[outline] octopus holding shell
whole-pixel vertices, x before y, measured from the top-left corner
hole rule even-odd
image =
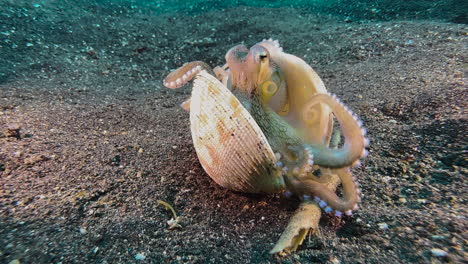
[[[313,69],[300,58],[284,52],[277,42],[269,39],[256,44],[249,49],[243,45],[234,46],[226,53],[226,65],[212,69],[208,64],[198,61],[187,63],[169,74],[164,81],[165,86],[172,89],[179,88],[195,78],[191,98],[182,103],[182,107],[190,112],[190,121],[193,143],[202,167],[215,182],[228,189],[250,193],[277,192],[297,195],[304,200],[271,253],[284,253],[296,250],[310,230],[317,231],[321,209],[340,218],[344,214],[351,216],[360,201],[358,183],[349,170],[354,166],[359,166],[361,158],[366,157],[369,141],[358,117],[335,96],[327,93],[324,83]],[[340,183],[342,187],[342,197],[338,196],[335,190]],[[334,117],[338,121],[340,129],[334,132]],[[341,133],[345,139],[339,148],[338,143]],[[315,176],[320,169],[320,176]]]

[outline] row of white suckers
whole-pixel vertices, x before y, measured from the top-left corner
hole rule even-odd
[[[189,70],[180,77],[174,81],[168,82],[164,81],[164,85],[169,88],[174,89],[179,88],[186,84],[189,81],[197,74],[203,70],[203,67],[200,65],[198,65]]]

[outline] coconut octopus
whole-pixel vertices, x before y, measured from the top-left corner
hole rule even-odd
[[[317,229],[321,207],[327,213],[333,212],[335,216],[350,215],[357,209],[360,200],[358,184],[349,169],[360,164],[359,160],[367,155],[368,140],[361,121],[334,95],[327,93],[324,83],[312,68],[301,59],[293,55],[284,52],[277,42],[270,39],[256,44],[249,49],[243,45],[234,46],[226,53],[226,65],[212,69],[208,64],[198,61],[187,63],[168,75],[163,82],[166,87],[173,89],[182,87],[195,77],[191,98],[180,105],[190,112],[190,120],[193,143],[201,164],[210,177],[220,185],[232,190],[251,193],[284,191],[288,194],[298,195],[304,201],[280,240],[271,253],[294,251],[302,242],[309,229]],[[341,131],[345,141],[340,148],[330,143],[333,133],[334,116],[337,120],[341,128],[335,135],[339,140]],[[334,191],[340,182],[342,186],[342,197],[338,196]],[[316,176],[318,170],[322,171],[320,176]]]

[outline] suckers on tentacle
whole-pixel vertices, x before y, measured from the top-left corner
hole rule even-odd
[[[361,153],[364,148],[364,136],[359,125],[352,117],[352,113],[330,95],[326,94],[317,94],[311,100],[309,106],[313,106],[317,102],[325,103],[332,108],[342,126],[348,126],[342,128],[345,139],[344,147],[340,149],[330,149],[325,146],[312,146],[304,144],[300,138],[296,135],[294,129],[260,100],[259,96],[254,89],[251,99],[250,113],[265,134],[272,149],[279,155],[275,155],[278,160],[276,164],[282,171],[286,188],[300,197],[318,197],[320,206],[327,212],[335,210],[339,216],[344,212],[348,214],[355,209],[359,200],[359,192],[348,167],[361,157]],[[308,175],[314,163],[320,166],[343,168],[336,170],[343,186],[343,198],[340,198],[334,193]],[[333,159],[330,161],[326,158]]]
[[[295,155],[299,157],[304,156],[303,151],[307,150],[308,155],[313,157],[313,163],[322,167],[333,168],[341,168],[350,166],[354,164],[361,158],[365,157],[368,153],[365,147],[367,142],[363,130],[358,123],[352,118],[352,114],[350,110],[346,110],[342,104],[331,95],[327,94],[317,94],[312,97],[304,111],[303,118],[307,119],[310,114],[308,110],[312,108],[315,104],[322,103],[330,107],[340,123],[342,132],[345,139],[344,146],[337,149],[332,149],[322,144],[305,144],[297,133],[295,129],[291,126],[270,108],[262,102],[259,95],[253,95],[251,99],[251,109],[249,110],[253,117],[267,137],[270,144],[275,152],[279,152],[283,157],[288,153],[292,153],[294,148],[296,148]],[[302,165],[307,164],[308,160],[301,158]],[[293,169],[290,165],[287,169]]]
[[[347,167],[357,163],[359,159],[366,154],[365,148],[367,141],[365,137],[365,130],[361,128],[362,124],[352,112],[333,95],[329,94],[317,94],[311,97],[305,105],[302,116],[304,122],[311,122],[315,113],[315,105],[324,104],[330,108],[337,118],[345,138],[344,147],[337,149],[331,149],[323,144],[305,144],[295,129],[270,108],[265,99],[263,86],[258,82],[259,72],[256,67],[261,68],[264,63],[271,64],[268,51],[260,46],[254,46],[250,50],[241,45],[231,49],[225,57],[233,74],[233,85],[235,89],[245,94],[250,94],[250,103],[249,111],[264,133],[270,145],[277,155],[277,167],[281,169],[288,189],[301,197],[318,197],[320,206],[327,212],[336,211],[336,215],[340,215],[344,212],[350,213],[356,206],[359,199],[357,188]],[[343,185],[343,199],[339,198],[334,192],[330,191],[322,184],[316,181],[312,177],[308,177],[314,163],[319,166],[331,168],[345,168],[337,170]],[[268,40],[264,43],[277,47],[275,42]]]
[[[179,88],[183,86],[193,79],[197,74],[203,70],[207,70],[210,74],[214,74],[211,67],[207,64],[201,61],[195,61],[187,63],[172,72],[164,79],[163,83],[166,87],[171,89],[175,89]]]
[[[323,103],[331,107],[341,125],[345,140],[344,147],[337,149],[331,149],[325,146],[303,144],[289,125],[270,109],[259,101],[259,96],[252,95],[252,105],[250,111],[252,115],[264,132],[273,150],[278,153],[277,157],[279,161],[276,165],[282,169],[286,188],[293,193],[305,199],[315,197],[321,207],[327,213],[335,210],[335,215],[340,217],[343,213],[350,215],[352,211],[356,209],[359,201],[359,190],[350,172],[349,167],[361,158],[365,152],[366,141],[360,125],[353,117],[353,113],[342,105],[335,97],[329,94],[318,94],[314,95],[307,106],[312,107],[316,102]],[[341,198],[308,175],[314,163],[323,167],[342,168],[336,170],[343,187],[343,197]],[[308,118],[306,110],[303,118]]]
[[[265,134],[272,149],[276,154],[276,169],[283,175],[285,186],[291,192],[306,200],[314,199],[324,211],[328,213],[333,211],[338,218],[344,214],[350,215],[358,206],[360,189],[349,171],[349,166],[356,166],[360,164],[359,159],[366,156],[368,152],[365,148],[369,144],[369,140],[365,138],[366,132],[357,116],[354,114],[333,95],[327,94],[319,94],[300,97],[306,98],[294,118],[286,121],[277,114],[289,112],[289,103],[285,80],[282,71],[270,56],[269,51],[281,51],[279,43],[270,39],[259,43],[249,50],[244,46],[237,46],[230,50],[226,56],[229,69],[229,82],[227,88],[244,94],[247,99],[252,92],[256,93],[256,103],[246,102],[245,106]],[[295,128],[297,123],[287,124],[292,120],[315,124],[315,119],[311,118],[311,112],[321,104],[325,105],[337,118],[345,139],[344,146],[338,149],[327,148],[327,143],[305,144],[304,134],[311,131],[302,129],[299,134]],[[210,66],[200,61],[195,61],[184,65],[167,76],[163,85],[173,89],[181,87],[191,80],[202,70],[207,70],[211,75],[215,75]],[[343,183],[343,196],[339,197],[314,177],[310,173],[314,164],[329,168],[337,168],[336,172]],[[186,101],[184,105],[189,105],[191,101]],[[309,85],[303,85],[299,87],[309,87]],[[324,116],[319,110],[318,115]],[[320,142],[307,140],[306,142]],[[298,88],[299,84],[292,88]]]
[[[331,149],[325,146],[317,144],[311,145],[310,150],[314,157],[314,162],[323,167],[336,168],[340,168],[358,164],[360,158],[365,158],[368,153],[365,148],[369,142],[366,138],[366,130],[361,127],[362,123],[354,117],[354,113],[347,107],[343,105],[335,95],[329,94],[315,94],[307,104],[303,113],[303,117],[305,121],[308,119],[311,114],[308,110],[313,108],[316,104],[323,103],[329,106],[334,114],[336,116],[345,139],[344,146],[338,149]]]
[[[341,180],[343,191],[343,197],[341,198],[336,195],[336,193],[331,191],[324,185],[310,178],[285,176],[284,179],[287,189],[300,197],[314,197],[314,199],[323,210],[328,213],[335,209],[335,216],[341,216],[343,212],[349,215],[353,209],[355,211],[360,200],[359,195],[360,192],[355,182],[353,180],[349,168],[344,168],[336,170],[336,172]]]

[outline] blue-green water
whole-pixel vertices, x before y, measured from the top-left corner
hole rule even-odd
[[[371,19],[380,20],[403,19],[434,19],[451,21],[459,23],[467,23],[468,5],[468,1],[458,0],[415,0],[411,1],[401,0],[386,0],[368,1],[360,0],[356,1],[352,0],[321,0],[271,1],[267,0],[243,1],[226,1],[212,0],[192,1],[178,0],[158,1],[120,0],[108,1],[79,1],[78,5],[92,7],[92,6],[104,8],[109,7],[120,8],[122,12],[145,12],[164,13],[171,12],[192,14],[241,6],[252,7],[262,7],[277,8],[286,7],[297,8],[303,11],[334,15],[337,16],[349,17],[353,19]],[[67,5],[67,1],[58,1],[63,5]],[[41,3],[41,1],[37,1],[34,3]]]
[[[468,5],[468,1],[460,0],[415,0],[411,1],[399,0],[386,0],[368,1],[360,0],[356,1],[350,0],[331,0],[327,1],[321,0],[272,1],[266,0],[244,1],[230,1],[208,0],[195,1],[175,0],[156,0],[152,1],[132,0],[89,0],[85,1],[69,0],[60,1],[48,0],[44,1],[2,0],[1,5],[9,5],[27,7],[33,7],[48,6],[52,5],[57,7],[82,9],[85,12],[91,12],[104,9],[112,10],[122,13],[129,13],[133,12],[146,13],[186,13],[191,14],[242,6],[251,7],[258,7],[277,8],[286,7],[297,8],[303,11],[349,17],[356,19],[374,19],[379,20],[402,19],[434,19],[451,21],[459,23],[467,23]]]

